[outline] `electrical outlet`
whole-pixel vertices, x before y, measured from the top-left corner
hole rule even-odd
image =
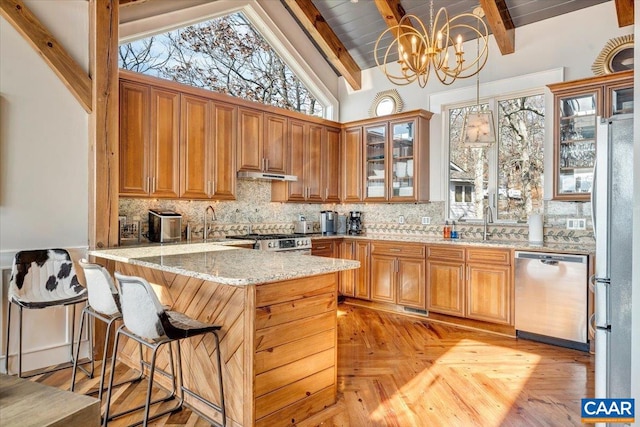
[[[431,218],[429,217],[423,216],[421,221],[422,225],[429,225],[431,222]]]
[[[586,219],[584,218],[568,218],[566,228],[569,230],[585,230],[586,228]]]
[[[403,224],[405,221],[405,219],[403,215],[400,215],[398,218],[398,222],[399,224]]]

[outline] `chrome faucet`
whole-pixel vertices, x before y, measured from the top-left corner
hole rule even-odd
[[[488,232],[488,225],[489,223],[493,223],[492,211],[490,206],[486,206],[485,210],[484,211],[484,223],[483,240],[486,241],[490,235]]]
[[[209,235],[210,230],[210,226],[208,224],[208,214],[210,210],[211,212],[212,217],[212,221],[216,221],[216,217],[214,208],[210,205],[205,209],[204,217],[204,221],[203,240],[206,242]]]

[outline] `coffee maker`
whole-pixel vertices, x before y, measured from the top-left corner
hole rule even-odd
[[[331,211],[325,210],[327,211],[321,211],[321,222],[320,220],[321,233],[324,235],[334,235],[337,233],[338,223],[338,213],[335,211]]]
[[[358,235],[363,232],[363,228],[362,217],[363,213],[360,211],[350,211],[347,219],[348,223],[348,235]]]

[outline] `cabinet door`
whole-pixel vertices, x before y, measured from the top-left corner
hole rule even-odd
[[[390,200],[403,201],[415,201],[414,171],[415,167],[414,160],[416,129],[416,120],[390,122],[390,141],[391,161],[390,174],[387,181],[389,185],[388,191],[390,195]]]
[[[365,201],[384,201],[388,198],[386,180],[389,173],[386,166],[387,138],[387,123],[372,125],[364,128],[366,164],[364,168],[366,188]]]
[[[396,302],[396,287],[395,283],[397,266],[396,257],[372,254],[371,257],[371,300],[376,301],[394,303]]]
[[[588,200],[593,182],[593,167],[595,162],[597,115],[599,114],[602,95],[602,89],[598,88],[587,92],[555,97],[557,110],[556,119],[554,160],[555,164],[554,183],[554,199],[565,200]]]
[[[606,95],[605,102],[605,107],[606,117],[611,117],[620,114],[633,114],[633,97],[634,89],[632,80],[615,83],[615,84],[605,86]]]
[[[151,143],[150,148],[151,186],[150,195],[153,197],[178,198],[180,183],[180,94],[176,92],[152,88],[151,93]]]
[[[478,264],[467,264],[467,317],[473,319],[497,323],[510,324],[511,320],[511,289],[510,280],[511,270],[510,266]]]
[[[212,136],[214,167],[211,180],[210,191],[214,198],[228,200],[235,200],[236,182],[236,161],[235,152],[237,140],[237,135],[235,125],[237,118],[237,108],[231,104],[213,103],[212,122],[213,132]]]
[[[198,198],[205,199],[210,197],[212,193],[211,186],[214,155],[211,140],[211,102],[207,99],[189,95],[182,95],[182,186],[180,196],[186,198]]]
[[[464,296],[465,292],[464,283],[464,262],[433,260],[427,260],[427,309],[434,312],[457,316],[464,316]]]
[[[322,202],[324,194],[324,186],[322,183],[322,168],[323,148],[326,144],[323,143],[323,139],[327,137],[322,126],[313,124],[307,124],[308,136],[307,142],[305,146],[305,161],[306,165],[304,179],[307,189],[307,195],[306,200],[312,202]]]
[[[426,296],[425,273],[425,263],[424,259],[397,258],[397,285],[398,289],[397,304],[422,310],[426,310]]]
[[[264,136],[263,127],[263,113],[259,111],[245,108],[238,108],[238,130],[237,165],[239,170],[248,171],[262,171],[264,167],[263,140]]]
[[[356,270],[340,271],[339,291],[341,295],[352,297],[355,297],[355,282]],[[356,255],[356,242],[352,240],[343,240],[340,244],[340,259],[354,260]]]
[[[306,187],[304,175],[305,169],[305,148],[307,135],[305,135],[305,126],[303,122],[289,120],[288,146],[290,174],[297,176],[298,180],[285,183],[275,183],[281,187],[286,187],[289,196],[284,201],[302,201],[306,200]]]
[[[265,113],[264,119],[265,133],[264,148],[263,152],[265,164],[264,170],[267,172],[286,174],[286,155],[287,133],[287,119],[286,117]]]
[[[148,196],[150,188],[149,146],[150,90],[148,86],[121,80],[120,85],[119,168],[119,194],[130,196]]]
[[[322,167],[323,181],[325,188],[323,196],[325,202],[337,203],[341,202],[339,197],[341,176],[340,171],[340,142],[341,130],[332,128],[326,128],[325,146],[322,150],[324,157],[324,161]]]
[[[341,151],[341,167],[342,185],[341,198],[344,203],[362,201],[362,186],[363,182],[362,177],[363,170],[362,163],[363,159],[362,138],[362,127],[358,127],[346,129],[344,135]]]
[[[371,299],[370,272],[370,246],[369,242],[357,241],[356,244],[356,254],[355,259],[360,261],[360,267],[355,272],[355,297],[363,299]]]

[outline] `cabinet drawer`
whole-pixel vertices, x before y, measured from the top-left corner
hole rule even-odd
[[[383,255],[400,256],[420,258],[425,258],[425,245],[420,244],[391,242],[377,242],[375,241],[371,243],[371,254]]]
[[[471,248],[467,250],[467,256],[466,258],[467,262],[475,262],[506,265],[511,265],[511,251],[506,249],[487,249]]]
[[[446,259],[458,261],[464,261],[465,257],[465,252],[464,248],[455,247],[435,246],[428,246],[427,249],[427,255],[429,258]]]

